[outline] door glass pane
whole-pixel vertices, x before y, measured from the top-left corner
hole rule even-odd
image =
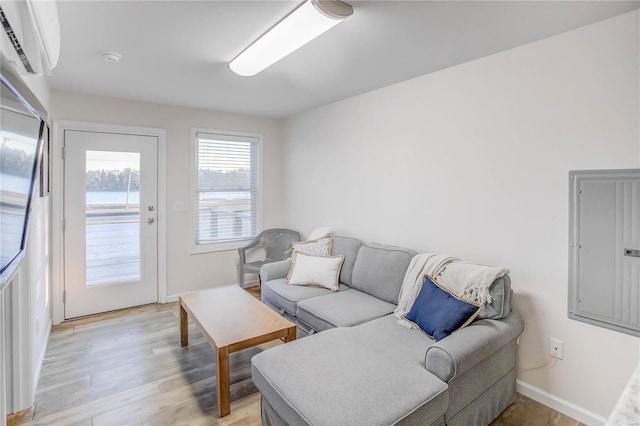
[[[98,151],[86,151],[86,207],[85,214],[86,256],[85,267],[86,285],[90,286],[130,281],[141,280],[140,227],[139,191],[140,187],[140,154],[128,152]]]

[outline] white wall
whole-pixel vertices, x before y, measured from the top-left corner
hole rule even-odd
[[[29,88],[38,99],[46,110],[50,112],[51,100],[51,90],[49,84],[45,76],[29,75],[25,75],[21,77],[23,81]]]
[[[29,328],[32,335],[31,361],[34,389],[37,385],[52,325],[51,268],[50,248],[51,200],[50,196],[40,197],[40,186],[38,181],[35,195],[32,200],[29,237],[27,244],[27,263],[31,303]],[[23,80],[49,113],[51,105],[51,91],[45,76],[25,76]],[[51,115],[48,120],[51,127]]]
[[[547,369],[518,373],[521,389],[542,395],[547,392],[561,409],[588,422],[606,419],[639,359],[640,339],[567,319],[568,241],[568,171],[578,169],[640,168],[639,95],[639,12],[635,12],[329,105],[286,119],[284,128],[287,223],[308,234],[315,226],[334,225],[341,234],[428,251],[451,254],[468,260],[509,266],[515,293],[515,309],[524,316],[526,328],[520,340],[518,364],[521,369],[545,364],[550,336],[564,341],[564,359]]]
[[[238,255],[237,250],[191,255],[190,216],[188,212],[174,211],[173,207],[176,201],[189,202],[191,176],[190,151],[191,147],[190,132],[192,127],[253,132],[263,134],[263,162],[262,177],[263,199],[263,228],[283,226],[282,167],[282,157],[280,135],[280,122],[276,120],[203,110],[63,92],[52,91],[52,115],[54,119],[161,128],[167,131],[167,262],[167,295],[172,296],[189,291],[238,282],[237,269]]]
[[[31,358],[34,377],[34,389],[37,384],[45,353],[52,324],[52,317],[50,237],[50,197],[43,198],[39,197],[40,186],[38,182],[35,196],[32,201],[31,218],[27,251],[29,270],[29,284],[31,291],[31,304],[30,327],[33,334],[33,344]]]
[[[0,319],[7,320],[7,324],[0,323],[0,334],[6,332],[6,336],[0,336],[0,341],[7,345],[5,349],[0,345],[0,363],[5,363],[6,383],[0,379],[0,399],[6,400],[6,408],[9,413],[27,408],[32,405],[52,322],[51,289],[50,273],[51,267],[49,259],[50,197],[39,198],[39,187],[37,185],[35,195],[32,199],[27,246],[17,275],[7,286],[5,297],[1,299],[3,306],[0,306]],[[22,79],[47,111],[50,105],[50,88],[45,78],[41,76],[27,76]],[[3,414],[0,418],[0,425],[5,419]]]
[[[33,343],[31,357],[33,371],[34,387],[36,386],[47,345],[52,322],[51,275],[50,250],[50,227],[51,219],[50,208],[51,197],[39,197],[40,186],[38,181],[35,195],[32,200],[29,236],[27,247],[26,265],[28,272],[31,304],[30,327],[33,338]],[[45,76],[26,76],[22,79],[50,114],[51,91]],[[51,126],[51,118],[49,122]]]

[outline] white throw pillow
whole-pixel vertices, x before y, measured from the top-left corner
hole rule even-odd
[[[341,268],[344,260],[344,256],[317,256],[307,255],[303,253],[294,253],[294,263],[292,263],[288,284],[297,285],[307,285],[320,286],[335,291],[339,291],[339,277]]]
[[[308,240],[313,240],[325,237],[333,236],[335,233],[335,229],[332,227],[320,227],[313,230],[308,237]]]
[[[318,238],[320,239],[298,242],[294,242],[292,245],[292,264],[286,278],[289,279],[293,270],[293,267],[295,263],[295,253],[301,253],[309,255],[324,256],[331,255],[332,245],[332,237]]]

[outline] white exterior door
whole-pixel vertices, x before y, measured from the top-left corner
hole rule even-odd
[[[64,254],[65,296],[64,315],[66,319],[151,303],[158,301],[158,271],[157,192],[157,167],[158,137],[66,130],[64,134],[64,224]]]

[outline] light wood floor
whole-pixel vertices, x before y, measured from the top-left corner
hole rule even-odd
[[[198,425],[260,425],[260,395],[251,380],[250,357],[281,342],[277,341],[230,355],[231,392],[231,415],[218,420],[215,390],[215,354],[196,328],[190,323],[190,346],[186,349],[180,349],[177,303],[162,305],[151,305],[68,322],[53,328],[48,346],[34,405],[31,409],[8,417],[9,425],[113,425],[136,424],[165,425],[181,424]],[[519,396],[518,402],[505,411],[493,424],[502,426],[513,425],[579,425],[579,423],[523,396]],[[259,291],[252,290],[251,294],[258,295]]]

